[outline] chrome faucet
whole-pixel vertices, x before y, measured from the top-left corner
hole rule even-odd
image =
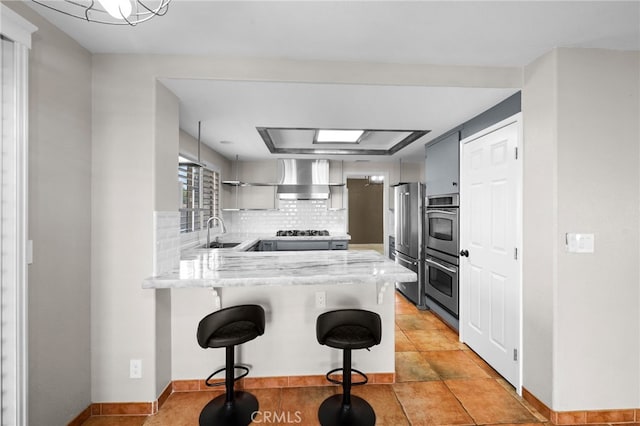
[[[211,216],[207,221],[206,225],[207,227],[207,243],[206,247],[210,249],[210,236],[211,222],[216,219],[219,223],[221,231],[220,233],[222,234],[226,233],[226,227],[221,217],[215,216]]]

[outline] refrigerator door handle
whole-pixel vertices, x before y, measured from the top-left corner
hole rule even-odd
[[[410,226],[411,214],[411,210],[406,208],[409,200],[410,192],[403,192],[402,202],[403,208],[403,242],[402,242],[405,247],[409,247],[409,243],[406,239],[408,233],[409,235],[408,228]]]

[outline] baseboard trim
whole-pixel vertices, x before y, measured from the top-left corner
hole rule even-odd
[[[327,381],[325,375],[310,375],[308,376],[290,376],[268,377],[250,377],[239,380],[235,385],[236,389],[276,388],[299,387],[330,386],[336,386]],[[180,392],[210,391],[212,388],[205,385],[205,380],[173,380],[173,392]],[[367,375],[370,384],[388,384],[395,383],[395,373],[371,373]],[[212,380],[213,383],[222,382],[225,379]],[[339,381],[341,375],[334,375]],[[354,379],[360,380],[359,376],[354,376]]]
[[[91,405],[90,405],[79,414],[70,422],[69,422],[67,426],[81,426],[84,422],[90,418],[92,414]]]
[[[606,424],[615,425],[628,425],[640,422],[640,408],[633,409],[595,410],[571,411],[554,411],[549,408],[529,391],[523,387],[522,392],[523,399],[530,403],[537,411],[548,419],[552,424],[565,426],[572,425]]]
[[[172,380],[156,400],[152,402],[121,402],[93,403],[66,426],[79,426],[93,416],[146,416],[156,414],[172,393],[179,392],[209,391],[213,388],[206,386],[205,380]],[[336,386],[326,380],[325,375],[311,375],[307,376],[254,377],[244,378],[235,383],[235,388],[240,389],[273,388],[302,387],[325,386]],[[395,383],[395,373],[371,373],[367,375],[370,384],[390,384]],[[340,375],[333,376],[340,380]],[[357,376],[353,378],[360,380]],[[225,380],[220,378],[220,382]]]

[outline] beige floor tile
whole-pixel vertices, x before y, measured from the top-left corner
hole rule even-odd
[[[448,380],[444,382],[462,404],[469,414],[477,424],[504,423],[534,423],[538,421],[526,408],[494,379],[471,379],[469,380]]]
[[[350,243],[348,248],[351,250],[373,250],[378,252],[379,253],[384,255],[384,245],[382,244],[369,243],[357,244],[352,244]]]
[[[478,355],[473,351],[465,345],[463,353],[484,371],[490,376],[488,377],[497,378],[501,378],[500,374],[498,373]]]
[[[401,295],[396,292],[395,303],[395,310],[396,314],[416,314],[420,312],[416,307],[416,306]]]
[[[432,382],[415,382],[401,383],[393,385],[394,390],[412,426],[433,425],[471,425],[475,423],[449,389],[440,381]]]
[[[434,371],[429,363],[422,357],[420,352],[397,352],[395,357],[396,363],[396,383],[415,381],[429,381],[440,380],[440,376]]]
[[[550,424],[546,424],[541,422],[539,423],[516,423],[496,424],[489,424],[483,426],[551,426]],[[589,425],[592,426],[598,426],[596,425]]]
[[[172,393],[163,406],[156,415],[149,417],[145,423],[145,426],[162,426],[166,425],[179,426],[186,426],[197,425],[199,417],[201,411],[207,403],[217,396],[223,393],[222,389],[219,391],[185,392]]]
[[[437,329],[441,329],[445,326],[432,314],[428,312],[418,312],[420,313],[404,314],[396,314],[395,322],[400,328],[402,330],[416,330]]]
[[[396,426],[409,425],[408,421],[399,402],[394,393],[392,385],[366,385],[364,386],[357,386],[352,388],[352,394],[360,397],[366,400],[372,407],[376,415],[376,426]]]
[[[279,413],[291,419],[300,419],[300,424],[312,426],[319,425],[317,414],[318,409],[323,401],[330,396],[338,392],[339,387],[335,386],[325,386],[321,387],[291,388],[283,388]],[[285,420],[282,424],[287,424]]]
[[[395,351],[398,352],[416,351],[417,350],[415,346],[407,337],[402,330],[396,331],[395,336]]]
[[[95,416],[97,417],[92,417],[83,423],[83,426],[117,426],[115,425],[124,426],[142,426],[147,418],[146,416]]]
[[[489,378],[489,375],[485,372],[461,350],[453,351],[435,351],[421,352],[422,357],[426,360],[431,367],[442,379],[483,378]]]
[[[418,351],[427,351],[456,350],[460,349],[462,344],[460,343],[449,335],[443,334],[441,330],[414,330],[404,331],[404,333],[407,337],[414,345]]]

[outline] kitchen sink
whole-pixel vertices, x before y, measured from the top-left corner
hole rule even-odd
[[[241,243],[237,242],[217,242],[213,241],[215,242],[211,242],[208,248],[218,249],[221,248],[230,248],[238,246]],[[206,245],[205,243],[205,247],[206,249]]]

